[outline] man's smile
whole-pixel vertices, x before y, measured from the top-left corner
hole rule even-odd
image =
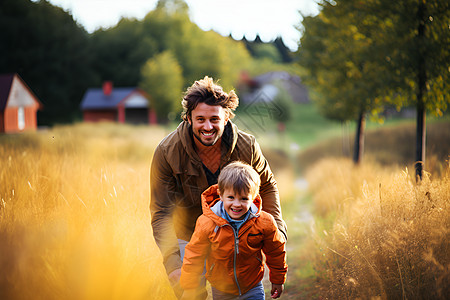
[[[206,137],[210,137],[214,135],[215,133],[215,131],[209,132],[202,131],[202,135],[204,135]]]

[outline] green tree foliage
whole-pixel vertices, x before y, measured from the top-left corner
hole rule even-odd
[[[44,105],[44,110],[40,112],[38,118],[39,124],[51,124],[57,122],[70,122],[79,115],[79,106],[82,96],[93,77],[90,67],[90,45],[87,32],[76,24],[71,15],[43,0],[36,3],[25,0],[1,0],[0,5],[0,73],[18,73],[25,81]]]
[[[268,42],[263,42],[258,34],[253,41],[249,41],[245,36],[240,40],[246,47],[252,57],[256,59],[260,59],[269,58],[274,60],[274,62],[287,64],[293,62],[293,53],[289,49],[284,43],[282,38],[278,36],[275,40]]]
[[[280,66],[267,57],[264,63],[254,63],[246,48],[245,44],[211,31],[206,32],[190,21],[188,7],[183,0],[160,0],[154,10],[148,13],[144,20],[123,19],[114,27],[107,29],[100,29],[90,35],[75,22],[70,14],[44,0],[35,1],[25,0],[2,0],[0,6],[0,73],[19,73],[44,104],[44,109],[38,117],[39,123],[49,125],[62,122],[71,122],[80,117],[79,104],[88,87],[100,87],[102,81],[111,80],[115,86],[137,86],[142,80],[141,69],[148,60],[168,50],[181,68],[182,88],[188,87],[196,80],[208,75],[218,79],[225,89],[232,89],[236,85],[242,70],[253,69],[271,71]]]
[[[262,59],[267,58],[276,63],[282,63],[282,58],[278,50],[274,44],[262,43],[256,43],[253,47],[253,57],[258,59]]]
[[[353,120],[357,121],[354,157],[355,164],[360,162],[364,146],[364,133],[365,117],[368,112],[375,116],[384,104],[377,96],[376,90],[379,86],[380,79],[376,75],[377,64],[372,51],[373,39],[369,36],[360,33],[354,22],[360,21],[358,13],[340,2],[334,3],[325,2],[322,6],[322,10],[320,14],[314,17],[306,17],[303,22],[304,31],[299,52],[299,61],[309,72],[310,76],[306,78],[307,83],[314,88],[319,96],[316,100],[322,113],[329,118],[341,121]]]
[[[299,52],[300,63],[308,70],[309,75],[308,82],[315,90],[319,96],[318,102],[324,114],[329,117],[340,120],[358,119],[364,122],[364,113],[368,112],[376,115],[387,102],[394,103],[399,107],[413,103],[418,105],[418,130],[418,140],[424,142],[423,129],[419,123],[424,124],[424,114],[425,108],[435,111],[439,114],[447,108],[448,88],[443,83],[448,81],[449,42],[448,27],[449,16],[448,1],[405,0],[392,2],[387,0],[375,1],[339,0],[337,1],[323,1],[321,13],[314,17],[308,17],[303,20],[304,31]],[[424,162],[424,151],[419,150],[422,154],[417,160]]]
[[[119,23],[113,28],[106,30],[98,30],[92,34],[91,39],[94,46],[94,58],[93,66],[101,81],[110,80],[117,86],[135,86],[140,79],[140,70],[143,64],[151,57],[158,52],[158,42],[150,37],[143,34],[142,23],[136,20],[121,19]],[[97,82],[98,86],[102,82]]]
[[[114,28],[99,31],[93,34],[93,43],[96,48],[96,64],[98,72],[103,79],[112,79],[116,85],[125,85],[137,84],[140,80],[140,67],[150,58],[159,53],[170,51],[174,56],[181,67],[184,80],[183,87],[189,86],[196,80],[208,75],[221,80],[221,84],[226,88],[230,88],[235,85],[241,69],[245,68],[251,58],[243,45],[212,31],[205,32],[189,20],[188,8],[185,2],[180,0],[160,0],[154,10],[148,13],[142,21],[130,20],[123,20]]]
[[[181,111],[181,103],[183,83],[182,70],[176,59],[170,51],[165,51],[149,59],[142,68],[142,79],[140,83],[140,87],[149,94],[151,99],[150,103],[151,107],[155,110],[159,121],[164,122],[170,119],[170,115]]]
[[[389,93],[386,94],[392,102],[398,106],[415,105],[417,113],[416,162],[416,175],[421,179],[423,166],[425,161],[426,129],[426,111],[432,112],[436,115],[442,115],[448,108],[450,89],[448,85],[450,78],[449,72],[450,52],[449,48],[450,40],[449,28],[450,18],[449,2],[444,0],[403,0],[391,2],[386,0],[378,1],[371,1],[360,4],[357,8],[369,15],[377,12],[377,18],[373,21],[373,26],[362,28],[365,32],[376,33],[383,38],[377,39],[377,47],[384,59],[381,64],[387,69],[385,83],[388,88]]]
[[[182,0],[166,0],[159,2],[156,9],[148,14],[144,20],[144,31],[160,42],[159,51],[170,50],[175,55],[183,70],[184,84],[185,87],[189,86],[195,81],[207,75],[221,80],[221,84],[226,88],[233,86],[238,78],[240,70],[245,67],[246,63],[250,58],[244,47],[238,43],[233,41],[229,38],[224,37],[212,31],[205,32],[196,25],[190,21],[187,7]]]

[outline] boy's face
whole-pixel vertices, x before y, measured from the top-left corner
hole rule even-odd
[[[243,193],[236,193],[233,189],[227,188],[229,189],[225,189],[223,193],[219,193],[220,198],[223,202],[224,208],[230,217],[235,220],[240,220],[244,218],[245,213],[249,210],[254,199],[253,195],[249,192],[247,193],[241,192]]]

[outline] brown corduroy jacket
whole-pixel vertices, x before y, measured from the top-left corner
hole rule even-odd
[[[152,161],[150,178],[151,198],[150,202],[151,220],[154,238],[162,253],[165,267],[168,274],[174,270],[181,268],[182,263],[177,239],[189,241],[193,232],[197,218],[202,214],[201,201],[201,193],[208,188],[208,184],[201,160],[194,148],[192,129],[188,122],[182,121],[178,128],[161,141],[155,151]],[[262,199],[262,209],[273,216],[280,231],[287,237],[287,228],[282,218],[278,188],[272,172],[267,161],[264,157],[258,144],[253,136],[239,130],[230,120],[226,125],[221,141],[222,151],[220,169],[233,161],[241,160],[248,163],[260,174],[261,180],[260,194]]]

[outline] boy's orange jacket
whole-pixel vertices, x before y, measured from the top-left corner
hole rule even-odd
[[[239,229],[237,234],[233,228],[225,219],[216,214],[218,209],[218,203],[220,199],[217,192],[217,185],[213,185],[202,194],[202,205],[203,213],[197,220],[194,234],[185,249],[180,283],[183,289],[193,289],[199,287],[199,280],[204,269],[206,259],[206,278],[216,289],[229,294],[241,295],[245,293],[262,280],[264,272],[264,265],[262,252],[264,252],[269,270],[270,281],[275,284],[284,284],[286,277],[287,270],[285,246],[285,239],[283,235],[277,228],[274,218],[269,214],[261,210],[261,199],[258,195],[250,209],[251,213],[249,218]]]

